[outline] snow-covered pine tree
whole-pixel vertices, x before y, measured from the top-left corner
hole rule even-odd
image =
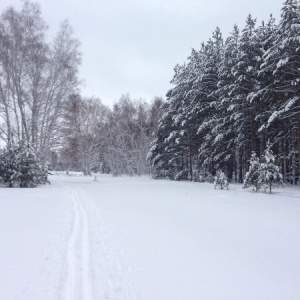
[[[47,173],[47,169],[45,169],[43,165],[39,163],[36,157],[33,149],[29,143],[21,143],[20,150],[18,158],[18,180],[21,188],[35,187],[39,184],[45,183],[45,177]]]
[[[172,126],[172,119],[175,114],[175,112],[172,108],[170,101],[168,101],[162,105],[165,112],[159,122],[155,138],[152,142],[152,147],[148,153],[147,158],[150,162],[152,169],[152,174],[154,178],[165,178],[174,179],[174,172],[173,168],[175,167],[171,162],[173,155],[170,148],[170,141],[166,139],[174,129]]]
[[[228,179],[224,172],[222,171],[217,171],[215,178],[214,185],[215,190],[217,187],[221,189],[221,190],[226,188],[228,191],[228,186],[229,184]]]
[[[3,183],[8,185],[8,187],[13,187],[15,182],[18,180],[19,173],[18,164],[18,157],[20,149],[16,145],[12,144],[8,147],[6,149],[5,147],[1,156],[1,175]]]
[[[46,165],[39,162],[36,157],[31,145],[28,143],[22,142],[17,146],[13,144],[6,147],[1,155],[0,173],[3,183],[7,184],[9,187],[13,187],[17,182],[20,187],[35,187],[40,184],[44,184],[49,181],[47,179],[48,170]]]
[[[201,142],[199,149],[199,159],[200,163],[203,167],[207,168],[209,172],[213,172],[214,166],[213,155],[213,143],[214,139],[212,134],[212,130],[215,126],[216,118],[216,101],[217,99],[214,94],[217,89],[217,85],[219,80],[219,68],[222,60],[223,46],[223,37],[220,28],[217,27],[213,34],[212,38],[205,44],[203,46],[202,53],[203,51],[202,72],[198,76],[197,83],[194,88],[197,92],[197,97],[195,98],[193,110],[195,118],[198,122],[198,137]]]
[[[152,143],[152,147],[148,154],[148,159],[152,165],[154,178],[166,177],[165,178],[181,180],[193,180],[198,179],[197,173],[194,167],[197,163],[197,159],[199,140],[196,135],[198,126],[198,122],[195,121],[194,114],[191,112],[192,108],[191,103],[195,97],[192,87],[197,78],[197,74],[200,53],[193,49],[188,63],[181,65],[177,65],[174,70],[175,74],[171,82],[175,86],[167,94],[167,100],[163,107],[164,113],[158,125],[155,138]]]
[[[261,91],[262,99],[265,104],[265,121],[259,130],[267,130],[272,139],[276,141],[280,150],[280,155],[283,162],[283,170],[286,178],[291,177],[294,183],[296,182],[296,175],[299,174],[300,160],[300,111],[299,107],[300,99],[300,62],[299,58],[300,52],[300,8],[298,0],[286,0],[283,5],[280,22],[277,27],[276,34],[273,45],[264,53],[261,73],[272,75],[269,85],[265,86]]]
[[[188,62],[180,66],[176,65],[174,77],[171,82],[174,86],[167,94],[167,109],[161,121],[163,121],[161,129],[168,129],[169,133],[165,136],[164,143],[165,143],[164,152],[169,155],[168,160],[168,173],[172,168],[175,179],[188,179],[189,161],[187,153],[190,152],[188,146],[187,140],[189,129],[187,114],[183,112],[189,107],[191,93],[189,93],[193,80],[193,66],[196,59],[196,51],[192,50],[192,53]],[[170,121],[168,126],[166,126],[167,117]]]
[[[223,54],[219,69],[219,81],[217,84],[217,89],[214,93],[216,113],[215,124],[211,132],[213,136],[212,151],[216,168],[221,168],[226,171],[229,177],[236,180],[237,175],[234,167],[235,163],[235,149],[234,140],[236,132],[234,124],[234,120],[228,110],[231,104],[231,96],[228,92],[234,83],[234,77],[232,71],[233,67],[235,66],[238,54],[239,30],[237,26],[235,25],[231,34],[225,41]]]
[[[283,177],[279,170],[279,168],[275,163],[275,155],[274,157],[273,152],[271,149],[271,145],[269,142],[265,151],[264,155],[262,158],[262,162],[260,163],[259,178],[259,182],[258,184],[263,187],[265,191],[269,188],[270,195],[272,190],[272,189],[277,186],[283,185]]]
[[[264,64],[265,54],[270,48],[274,46],[274,42],[276,38],[277,25],[275,24],[275,20],[271,14],[269,20],[267,23],[263,22],[256,30],[257,36],[263,55],[261,58],[260,65],[258,73],[259,90],[254,93],[251,98],[251,102],[255,108],[255,119],[257,122],[257,127],[258,129],[267,121],[269,112],[272,110],[272,106],[271,102],[267,100],[265,96],[270,92],[269,88],[272,83],[273,85],[274,78],[272,70],[263,67]],[[258,138],[259,144],[257,148],[256,147],[256,152],[259,157],[264,153],[266,143],[268,139],[274,140],[279,130],[257,130],[256,134],[258,135],[259,139]]]
[[[252,151],[256,151],[258,142],[257,135],[257,126],[255,118],[255,108],[251,100],[252,96],[259,87],[259,83],[257,75],[259,67],[259,62],[262,55],[262,51],[257,39],[256,30],[256,20],[250,14],[247,19],[245,28],[242,30],[238,45],[238,54],[235,64],[232,69],[232,71],[234,78],[234,82],[230,87],[228,91],[231,99],[228,111],[234,123],[235,135],[234,140],[234,144],[238,174],[238,181],[242,183],[247,167],[247,162],[246,157],[250,157]]]
[[[190,56],[189,56],[188,61],[180,77],[179,85],[172,91],[173,102],[176,96],[176,107],[175,105],[176,114],[173,118],[174,127],[177,128],[177,133],[174,137],[174,146],[179,150],[178,153],[181,153],[182,161],[182,169],[175,177],[179,179],[187,179],[197,181],[199,180],[198,150],[200,141],[197,135],[198,126],[199,122],[197,113],[193,110],[195,105],[194,101],[198,94],[197,95],[196,83],[202,68],[202,61],[203,53],[200,51],[195,51],[193,48]],[[175,94],[175,90],[178,92]]]
[[[261,172],[261,165],[257,156],[255,152],[252,152],[252,154],[250,160],[250,166],[248,171],[245,176],[244,181],[243,188],[247,188],[253,186],[253,190],[254,188],[256,192],[257,191],[261,188],[260,176]]]

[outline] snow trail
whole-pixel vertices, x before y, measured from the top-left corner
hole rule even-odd
[[[93,300],[93,293],[92,282],[90,272],[90,264],[89,227],[87,214],[82,202],[78,194],[78,190],[72,187],[71,192],[71,199],[73,203],[73,220],[71,232],[68,243],[66,257],[66,274],[64,284],[62,299],[65,300],[73,300],[77,299],[86,300]]]
[[[192,300],[207,299],[212,300],[299,299],[300,261],[299,257],[300,241],[300,214],[299,187],[286,186],[268,194],[243,190],[241,185],[232,185],[228,191],[214,190],[213,185],[188,182],[157,181],[146,178],[114,178],[109,175],[100,175],[98,183],[89,177],[56,175],[51,178],[52,184],[35,189],[0,189],[0,283],[1,299],[30,300],[34,299],[53,300],[180,300],[185,299]]]

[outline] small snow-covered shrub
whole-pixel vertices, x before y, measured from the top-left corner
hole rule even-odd
[[[262,161],[260,165],[260,175],[259,179],[260,183],[264,190],[265,192],[268,188],[269,190],[270,195],[272,193],[271,192],[274,187],[283,186],[283,177],[279,170],[279,168],[275,163],[275,157],[273,154],[272,150],[270,149],[270,145],[268,145],[264,155],[262,158]]]
[[[17,163],[18,149],[15,147],[8,147],[10,148],[5,148],[2,153],[0,158],[1,164],[1,171],[0,175],[3,183],[9,186],[9,187],[13,187],[18,175],[18,168]]]
[[[243,189],[253,186],[253,190],[254,188],[257,192],[261,186],[260,181],[260,170],[261,166],[260,165],[259,158],[257,157],[255,152],[252,152],[252,154],[250,160],[250,165],[249,170],[246,174],[244,180]]]
[[[13,187],[16,183],[21,187],[35,187],[40,184],[44,184],[47,182],[49,182],[47,178],[48,170],[47,166],[39,162],[34,153],[33,149],[29,143],[22,142],[17,145],[11,145],[5,148],[0,158],[1,164],[0,173],[3,183],[9,187]]]
[[[217,173],[215,177],[214,186],[216,190],[217,187],[221,189],[221,190],[226,188],[228,191],[228,188],[229,184],[228,179],[223,171],[217,171]]]
[[[275,156],[270,148],[270,144],[268,143],[267,147],[264,154],[259,161],[255,153],[252,153],[249,170],[245,175],[243,188],[247,188],[253,186],[256,191],[262,189],[265,191],[268,189],[270,193],[274,187],[281,186],[283,185],[283,176],[279,171],[279,167],[275,163]]]

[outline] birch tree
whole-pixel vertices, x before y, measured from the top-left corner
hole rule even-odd
[[[41,11],[39,5],[33,2],[25,1],[21,10],[19,11],[12,7],[7,8],[0,17],[0,117],[1,127],[0,138],[9,145],[13,139],[16,143],[24,139],[32,144],[35,154],[44,161],[49,155],[51,148],[58,146],[61,140],[61,120],[63,113],[63,106],[69,95],[77,89],[79,83],[78,76],[78,68],[81,62],[81,56],[79,50],[79,42],[73,36],[72,30],[67,21],[62,22],[58,33],[51,44],[46,41],[47,26],[41,15]]]

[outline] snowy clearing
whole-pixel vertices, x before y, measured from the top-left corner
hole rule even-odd
[[[0,266],[0,299],[30,300],[35,299],[110,300],[194,300],[247,299],[251,300],[280,299],[298,300],[300,296],[300,188],[291,187],[275,190],[273,195],[242,190],[240,185],[231,185],[229,191],[215,190],[211,184],[184,182],[158,181],[143,177],[137,178],[98,176],[98,181],[93,181],[93,177],[55,175],[49,178],[53,184],[32,189],[16,189],[0,188]]]

